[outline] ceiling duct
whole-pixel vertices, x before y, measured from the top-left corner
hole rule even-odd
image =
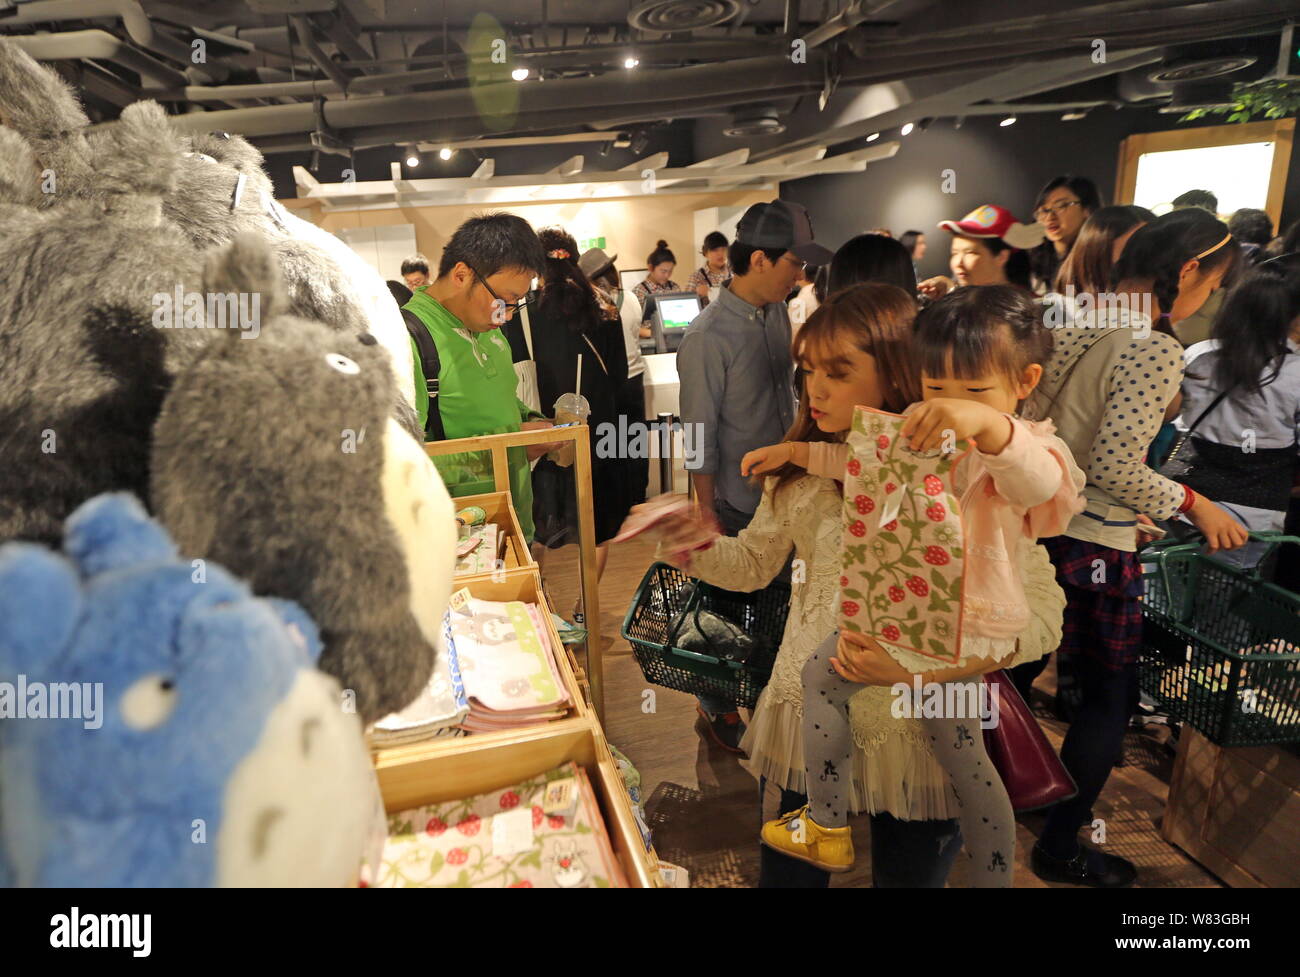
[[[628,12],[628,23],[635,29],[662,34],[703,29],[716,26],[732,20],[741,10],[741,0],[649,0]]]
[[[1248,55],[1221,57],[1205,57],[1180,59],[1165,63],[1147,73],[1148,80],[1158,84],[1174,84],[1188,82],[1196,82],[1216,78],[1239,71],[1254,64],[1257,58]]]
[[[779,119],[776,107],[769,105],[738,109],[733,115],[731,123],[723,129],[723,134],[728,137],[737,138],[756,137],[776,135],[784,132],[786,127]]]

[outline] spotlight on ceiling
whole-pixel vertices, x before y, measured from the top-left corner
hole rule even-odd
[[[1077,121],[1086,117],[1087,113],[1086,111],[1071,111],[1064,113],[1061,117],[1061,121]]]
[[[909,135],[913,131],[915,127],[913,123],[909,122],[903,125],[900,130],[900,135],[905,136]]]
[[[453,150],[449,147],[444,147],[439,150],[439,158],[445,161],[450,160],[453,154]]]
[[[639,59],[633,56],[629,56],[623,60],[623,68],[630,70],[635,68],[640,64]]]
[[[521,66],[513,69],[511,73],[512,79],[520,83],[529,77],[529,68]]]
[[[418,151],[413,147],[407,151],[405,161],[408,168],[417,168],[421,161]]]
[[[1017,121],[1017,117],[1015,115],[1011,115],[1004,118],[999,122],[1000,127],[1007,127],[1013,125]]]
[[[875,132],[870,134],[866,138],[866,142],[873,142],[877,140],[880,136],[880,132]]]
[[[934,120],[934,117],[927,117],[919,120],[916,125],[918,130],[923,131],[927,130]]]
[[[632,137],[629,147],[631,151],[639,155],[645,152],[649,144],[649,135],[647,131],[641,130]]]

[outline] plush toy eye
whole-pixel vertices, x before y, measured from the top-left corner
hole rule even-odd
[[[156,728],[169,718],[176,705],[177,693],[173,679],[163,674],[155,673],[137,679],[123,694],[120,707],[123,719],[127,726],[138,731],[144,731]]]
[[[349,375],[354,375],[360,373],[360,367],[352,360],[340,354],[334,353],[330,353],[325,356],[327,364],[334,369],[342,373]]]

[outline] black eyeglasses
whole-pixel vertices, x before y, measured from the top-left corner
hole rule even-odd
[[[477,270],[467,264],[471,271],[492,297],[496,303],[500,303],[498,307],[507,313],[507,318],[514,315],[520,308],[528,304],[529,300],[527,294],[515,302],[507,302],[494,290],[485,277],[480,274]]]

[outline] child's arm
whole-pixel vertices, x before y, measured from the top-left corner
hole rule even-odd
[[[787,441],[752,450],[743,456],[740,466],[740,472],[742,476],[760,475],[775,471],[789,462],[804,468],[808,468],[808,444],[803,442],[791,442]]]
[[[980,457],[992,477],[998,494],[1012,504],[1026,508],[1026,530],[1032,538],[1058,535],[1084,506],[1081,494],[1087,479],[1074,461],[1069,448],[1058,437],[1038,435],[1022,421],[1011,417],[1012,437],[997,455],[980,453]]]
[[[849,444],[841,442],[810,442],[805,445],[807,452],[807,462],[804,466],[810,474],[843,481],[850,452]]]

